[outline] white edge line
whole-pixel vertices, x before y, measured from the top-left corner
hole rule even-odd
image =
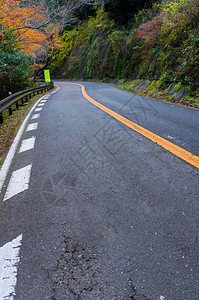
[[[15,138],[3,164],[0,171],[0,193],[1,191],[6,178],[8,172],[14,156],[16,151],[16,149],[20,140],[27,123],[30,117],[30,116],[37,105],[43,98],[45,95],[39,99],[34,105],[29,112],[22,124]],[[58,88],[53,92],[56,92],[60,89]]]

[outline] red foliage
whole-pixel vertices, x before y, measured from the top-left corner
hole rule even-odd
[[[157,18],[159,19],[154,19],[143,24],[139,26],[138,36],[142,39],[145,39],[147,41],[155,41],[158,35],[161,30],[162,20],[161,18]]]

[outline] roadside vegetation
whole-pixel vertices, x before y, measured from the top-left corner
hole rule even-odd
[[[60,47],[60,36],[62,29],[65,24],[73,19],[72,15],[81,4],[79,1],[66,0],[64,5],[55,0],[27,0],[0,0],[0,90],[0,100],[8,96],[9,91],[10,92],[14,93],[34,85],[39,74],[48,66],[50,58],[54,51]]]
[[[189,83],[199,83],[199,0],[166,0],[164,1],[156,1],[132,14],[125,20],[122,15],[122,22],[119,22],[120,18],[116,12],[109,13],[104,7],[95,7],[95,14],[89,17],[79,25],[64,31],[61,40],[62,47],[55,52],[51,59],[51,70],[54,77],[87,80],[100,80],[108,82],[112,82],[128,88],[134,92],[138,91],[136,87],[139,79],[141,87],[138,92],[161,99],[171,100],[189,106],[197,107],[199,96],[199,85],[189,85]],[[159,79],[151,83],[146,83],[146,79],[150,80]]]

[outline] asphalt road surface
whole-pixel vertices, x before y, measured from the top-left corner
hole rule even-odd
[[[167,300],[199,300],[199,253],[198,249],[199,209],[199,173],[197,168],[118,121],[83,97],[81,86],[58,80],[55,84],[60,88],[57,92],[43,98],[34,109],[23,132],[10,168],[5,180],[0,199],[0,299],[33,300],[49,299],[54,300],[102,299]],[[199,157],[199,111],[161,102],[129,93],[107,84],[80,82],[85,86],[87,94],[95,100],[119,114]]]

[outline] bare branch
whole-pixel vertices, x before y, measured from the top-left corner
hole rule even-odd
[[[38,30],[43,27],[47,26],[50,22],[49,20],[48,22],[46,22],[38,26],[25,25],[23,26],[17,27],[11,30],[13,31],[13,32],[18,30],[25,29],[29,29]]]
[[[80,0],[83,4],[90,5],[104,5],[106,1],[104,0]]]
[[[17,31],[25,29],[29,29],[38,30],[45,27],[50,24],[59,24],[60,28],[60,29],[74,20],[73,16],[72,15],[75,11],[85,4],[82,0],[66,0],[63,5],[59,5],[51,11],[47,3],[43,5],[39,5],[44,12],[45,10],[46,19],[47,20],[42,23],[38,24],[31,23],[27,23],[27,19],[24,24],[24,25],[13,28],[13,31]],[[28,0],[30,1],[26,1],[26,5],[28,4],[35,5],[35,4],[34,0]]]

